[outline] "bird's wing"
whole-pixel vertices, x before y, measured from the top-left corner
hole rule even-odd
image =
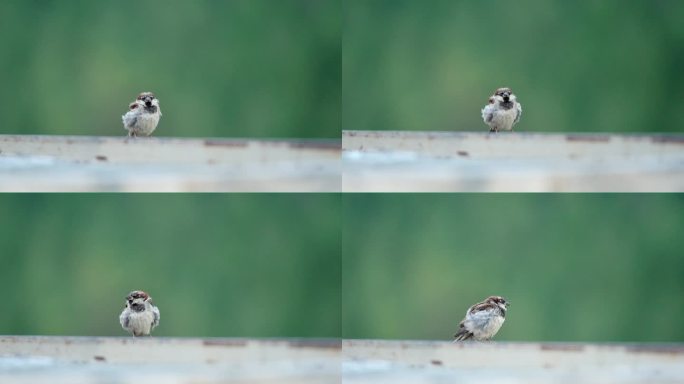
[[[128,315],[127,311],[124,310],[120,315],[120,323],[123,328],[128,328],[129,326],[130,317]]]
[[[492,310],[497,308],[497,305],[492,303],[481,302],[470,307],[468,311],[470,315],[474,315],[478,313],[479,312]]]
[[[153,311],[152,309],[153,315],[153,321],[152,326],[153,328],[159,325],[160,315],[159,309],[157,307],[153,307]]]
[[[458,331],[454,334],[454,341],[461,341],[466,340],[472,337],[473,335],[471,332],[466,329],[464,325],[464,321],[460,322]]]
[[[454,335],[454,342],[461,341],[463,341],[471,339],[474,335],[474,334],[464,329],[463,329],[458,332],[458,333]]]
[[[122,119],[123,123],[126,128],[130,128],[134,126],[137,122],[138,114],[137,114],[133,112],[129,112],[122,116]]]
[[[490,123],[493,117],[493,107],[490,105],[486,105],[482,110],[482,117],[485,123]]]
[[[516,112],[516,117],[514,121],[514,124],[519,122],[522,112],[522,108],[520,104],[521,103],[517,103]]]
[[[502,310],[496,304],[490,303],[479,303],[472,307],[467,319],[469,326],[477,328],[481,328],[489,324],[492,319],[497,316],[503,316]]]

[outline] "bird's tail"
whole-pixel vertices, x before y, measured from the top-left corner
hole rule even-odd
[[[472,338],[474,334],[470,332],[463,327],[459,329],[459,330],[454,336],[454,341],[452,342],[464,341]]]

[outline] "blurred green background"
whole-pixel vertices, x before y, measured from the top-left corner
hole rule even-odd
[[[278,137],[339,138],[341,107],[341,0],[44,0],[2,0],[0,4],[0,134],[126,135],[120,118],[140,91],[154,91],[160,100],[163,116],[155,136],[212,137]]]
[[[345,0],[343,35],[343,129],[487,131],[479,112],[497,87],[510,86],[523,104],[522,119],[516,129],[522,131],[613,131],[620,132],[681,131],[684,124],[684,37],[684,2],[680,0],[641,1],[489,0],[480,1],[458,0]]]
[[[0,334],[89,335],[126,335],[117,321],[129,290],[142,289],[150,293],[161,312],[161,321],[154,336],[282,337],[339,337],[341,316],[340,195],[132,195],[72,194],[68,195],[0,195],[0,221],[3,234],[0,238],[0,288],[6,297],[0,315]]]
[[[522,341],[683,341],[684,295],[684,197],[676,195],[468,195],[343,195],[343,316],[342,333],[345,338],[433,339],[450,340],[469,306],[491,295],[502,295],[511,301],[507,319],[496,339]]]

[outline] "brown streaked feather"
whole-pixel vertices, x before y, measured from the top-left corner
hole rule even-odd
[[[507,87],[501,87],[503,88],[499,88],[495,91],[495,95],[501,95],[505,92],[512,93],[511,89]]]
[[[470,307],[468,311],[470,313],[474,313],[485,310],[497,309],[499,308],[496,304],[489,302],[481,302]]]
[[[130,299],[142,298],[146,300],[150,297],[149,296],[146,292],[142,291],[134,291],[130,292],[127,298]]]
[[[473,337],[473,335],[471,332],[467,331],[463,325],[463,320],[459,325],[459,329],[455,335],[454,333],[454,337],[455,341],[460,341],[467,340]]]
[[[146,97],[156,98],[155,97],[155,95],[151,92],[143,92],[138,95],[137,100],[142,100]]]

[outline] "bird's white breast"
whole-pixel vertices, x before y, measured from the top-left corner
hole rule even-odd
[[[156,128],[160,117],[159,113],[149,114],[151,113],[144,113],[139,116],[135,126],[136,132],[146,135],[150,135]]]
[[[490,126],[494,127],[498,130],[511,130],[513,126],[517,113],[516,108],[511,108],[507,110],[505,109],[495,109],[492,113],[492,119],[490,123]]]
[[[122,116],[122,120],[126,129],[137,134],[148,136],[153,133],[157,126],[160,119],[161,113],[158,108],[156,113],[148,113],[142,112],[139,107],[138,109],[129,111],[124,115]]]
[[[154,313],[150,310],[138,312],[127,310],[121,315],[120,321],[122,326],[127,330],[135,335],[149,335],[152,329],[152,326],[154,322]],[[126,317],[128,319],[128,323],[126,327]]]

